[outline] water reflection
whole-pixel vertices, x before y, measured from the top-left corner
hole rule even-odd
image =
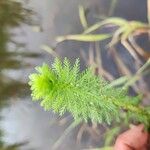
[[[30,21],[29,17],[31,13],[32,12],[28,9],[23,8],[21,3],[10,0],[1,0],[0,3],[0,36],[0,45],[1,51],[5,51],[7,48],[7,42],[11,40],[11,35],[10,28],[13,28],[18,26],[22,23],[29,23]]]
[[[29,89],[27,83],[26,83],[21,80],[14,79],[10,76],[9,76],[7,72],[10,71],[10,72],[14,70],[30,67],[30,64],[24,61],[23,58],[36,58],[40,56],[38,53],[30,53],[25,51],[22,46],[24,46],[23,44],[13,40],[14,35],[12,31],[14,29],[24,23],[25,24],[31,24],[33,12],[30,10],[24,7],[22,3],[16,1],[10,0],[1,0],[0,3],[0,107],[5,106],[6,104],[6,100],[11,98],[26,95],[26,91]],[[2,142],[1,137],[0,139],[0,150],[15,150],[20,144],[4,147],[5,144]],[[5,135],[3,134],[1,130],[0,133],[0,138],[1,136]]]
[[[12,96],[17,92],[18,93],[20,92],[19,89],[22,89],[27,86],[26,83],[22,83],[22,82],[11,79],[11,77],[7,77],[7,76],[8,75],[3,73],[4,70],[17,69],[22,69],[30,66],[30,64],[23,61],[24,56],[25,57],[39,57],[39,54],[35,53],[28,53],[22,50],[22,51],[19,50],[19,46],[21,48],[22,46],[17,42],[13,40],[14,35],[13,34],[12,30],[17,27],[24,23],[27,24],[31,24],[31,16],[33,13],[32,11],[28,9],[23,7],[22,3],[10,0],[1,0],[0,3],[0,86],[1,84],[0,91],[0,99],[1,101],[6,99]],[[9,45],[13,45],[13,47],[11,46]]]

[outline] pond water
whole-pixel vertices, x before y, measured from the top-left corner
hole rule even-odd
[[[35,0],[18,0],[17,3],[12,0],[1,0],[0,3],[0,73],[0,94],[1,114],[2,118],[0,124],[3,133],[2,140],[6,145],[18,143],[27,142],[21,149],[50,150],[54,143],[70,123],[69,121],[63,125],[59,124],[58,117],[51,112],[46,112],[38,105],[40,104],[31,101],[30,92],[28,84],[28,75],[34,71],[34,67],[43,63],[46,62],[50,64],[53,59],[52,56],[41,48],[44,45],[55,46],[55,36],[60,35],[78,33],[82,32],[82,28],[80,24],[78,13],[78,6],[81,4],[90,10],[88,17],[91,24],[98,19],[93,17],[93,14],[99,15],[103,13],[107,13],[107,9],[109,8],[110,2],[109,0],[46,0],[39,1]],[[143,21],[146,21],[146,0],[142,0],[142,7],[140,4],[141,0],[118,0],[119,2],[116,8],[115,15],[131,19],[135,19]],[[60,44],[57,51],[61,57],[67,56],[73,60],[77,57],[80,57],[80,50],[88,48],[89,44],[83,44],[79,42],[67,42]],[[89,148],[92,143],[90,139],[83,140],[81,145],[76,144],[76,130],[69,134],[61,145],[59,149],[64,150],[78,150],[82,148]],[[85,65],[82,61],[82,69]],[[132,10],[134,6],[134,12]],[[127,7],[129,11],[126,11]]]

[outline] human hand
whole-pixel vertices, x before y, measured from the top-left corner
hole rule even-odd
[[[115,143],[114,150],[150,150],[150,149],[148,149],[149,138],[150,138],[148,133],[144,131],[144,126],[145,125],[141,124],[137,126],[132,126],[131,129],[130,129],[118,136],[118,137]]]

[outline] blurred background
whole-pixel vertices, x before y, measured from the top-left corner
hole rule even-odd
[[[37,102],[32,102],[30,88],[28,84],[28,75],[34,71],[35,66],[40,65],[44,62],[50,64],[56,56],[63,58],[68,57],[73,63],[76,58],[81,58],[81,70],[88,66],[94,66],[96,74],[99,74],[109,81],[113,81],[114,79],[126,76],[131,77],[136,77],[136,81],[130,85],[130,95],[135,95],[139,93],[143,95],[141,104],[145,105],[149,105],[149,101],[150,97],[149,88],[150,79],[149,74],[150,69],[149,66],[150,49],[149,40],[149,24],[150,0],[62,0],[0,0],[0,150],[18,149],[29,150],[51,150],[53,145],[57,145],[57,150],[75,150],[100,148],[104,147],[108,149],[113,145],[115,138],[121,130],[128,127],[124,122],[122,126],[115,124],[111,126],[103,125],[93,125],[83,123],[72,130],[61,140],[57,140],[62,137],[67,128],[72,121],[72,117],[68,114],[62,118],[52,112],[45,112]],[[114,33],[113,44],[109,46],[111,39],[99,40],[94,39],[90,41],[85,38],[85,42],[78,40],[80,36],[85,31],[91,26],[101,21],[113,17],[118,17],[124,19],[127,23],[127,32],[118,34],[114,31],[120,27],[115,21],[111,21],[102,28],[98,27],[92,31],[97,34],[106,33]],[[73,41],[68,38],[62,42],[58,42],[57,37],[72,34],[80,35]],[[137,26],[130,26],[134,20],[141,24],[140,28]],[[143,66],[147,68],[143,70],[140,68]],[[134,29],[130,32],[131,27]]]

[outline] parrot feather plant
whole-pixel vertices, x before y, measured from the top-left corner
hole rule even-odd
[[[66,112],[70,112],[73,116],[75,121],[79,123],[79,122],[83,121],[87,122],[89,120],[94,123],[105,123],[110,124],[115,121],[119,121],[124,117],[122,116],[127,116],[139,122],[144,123],[146,127],[149,127],[150,119],[150,110],[139,105],[138,100],[139,102],[139,96],[134,97],[134,98],[127,95],[127,90],[120,88],[116,88],[112,87],[109,83],[99,76],[94,75],[91,68],[88,68],[80,73],[80,67],[79,60],[78,58],[72,66],[70,62],[66,57],[62,62],[60,59],[56,58],[54,62],[50,68],[46,63],[39,67],[36,67],[37,73],[34,73],[29,76],[30,79],[29,84],[31,87],[33,100],[41,100],[41,106],[47,111],[52,109],[56,113],[62,115]]]

